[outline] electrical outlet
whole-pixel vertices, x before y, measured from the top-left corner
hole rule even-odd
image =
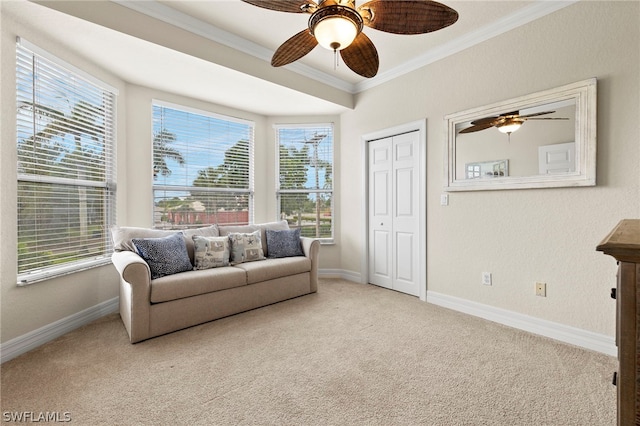
[[[482,275],[482,284],[485,285],[491,286],[492,284],[492,274],[489,272],[483,272]]]
[[[546,283],[540,282],[536,282],[535,287],[535,291],[537,296],[546,297]]]

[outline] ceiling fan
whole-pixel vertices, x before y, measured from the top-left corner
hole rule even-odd
[[[556,111],[546,111],[524,115],[520,115],[518,110],[497,116],[487,117],[477,120],[471,122],[471,126],[459,131],[460,134],[476,132],[487,129],[492,127],[496,127],[501,132],[509,135],[513,132],[517,130],[523,125],[525,121],[532,120],[568,120],[568,118],[556,117],[538,117],[540,116],[554,113]]]
[[[377,74],[379,63],[378,53],[373,43],[362,31],[364,26],[395,34],[420,34],[439,30],[455,23],[458,18],[458,12],[436,1],[426,0],[371,0],[356,8],[354,0],[319,0],[317,4],[312,0],[241,0],[247,3],[267,9],[284,12],[311,14],[307,28],[288,39],[275,52],[271,61],[272,66],[277,67],[291,63],[303,57],[319,44],[335,53],[339,51],[344,63],[352,70],[363,77],[370,78]]]

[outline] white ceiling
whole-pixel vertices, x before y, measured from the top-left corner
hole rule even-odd
[[[2,12],[10,14],[15,20],[57,42],[128,82],[264,115],[293,115],[338,114],[346,110],[345,106],[288,88],[285,84],[272,82],[270,78],[251,75],[164,47],[161,42],[153,43],[65,14],[39,4],[19,0],[2,2]],[[352,94],[362,91],[551,13],[576,1],[473,1],[443,0],[444,4],[458,11],[460,20],[451,26],[433,33],[418,35],[394,35],[368,28],[364,30],[376,46],[380,59],[379,74],[372,79],[361,78],[341,63],[335,70],[333,53],[318,46],[302,59],[285,68]],[[306,27],[309,15],[278,12],[256,7],[238,0],[212,0],[178,1],[152,0],[131,2],[117,0],[117,4],[171,24],[268,62],[275,49],[287,39]],[[75,6],[91,7],[91,0]],[[55,8],[54,3],[40,2]]]

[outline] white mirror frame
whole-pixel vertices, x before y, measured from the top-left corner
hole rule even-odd
[[[596,143],[597,125],[596,102],[596,77],[579,82],[497,103],[452,114],[445,116],[445,121],[447,140],[445,170],[445,191],[499,190],[508,189],[596,186]],[[571,99],[575,99],[576,108],[575,137],[576,171],[564,174],[500,177],[489,179],[456,179],[456,124],[467,122],[490,116]]]

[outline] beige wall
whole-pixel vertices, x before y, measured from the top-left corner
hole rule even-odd
[[[639,2],[579,2],[560,11],[358,95],[355,111],[342,114],[342,142],[340,154],[343,162],[360,157],[359,135],[427,117],[427,290],[611,336],[615,329],[615,306],[608,294],[615,281],[615,260],[595,251],[596,245],[620,219],[637,217],[640,212],[639,186],[640,140],[639,127],[640,65]],[[440,206],[440,196],[445,180],[443,171],[445,142],[443,119],[445,115],[590,78],[598,77],[598,186],[589,188],[491,191],[450,193],[450,206]],[[360,213],[363,204],[360,161],[353,161],[352,167],[340,169],[342,211],[354,213],[341,216],[343,269],[360,272],[361,230]],[[534,291],[534,281],[546,281],[548,298],[536,297]],[[493,274],[493,286],[481,286],[481,274],[484,270]]]

